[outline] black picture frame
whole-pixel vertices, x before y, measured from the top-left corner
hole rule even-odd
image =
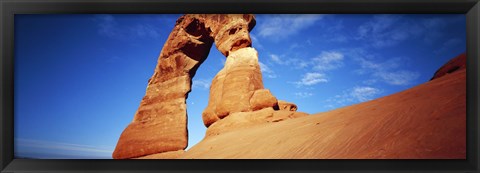
[[[479,44],[480,18],[479,0],[328,0],[184,0],[82,0],[0,0],[0,20],[1,34],[0,51],[1,55],[0,124],[0,172],[123,172],[255,172],[317,172],[321,171],[358,172],[386,171],[391,172],[479,172],[479,129],[478,109],[480,96],[478,75],[479,71]],[[362,13],[422,14],[433,13],[453,13],[466,15],[467,52],[467,160],[461,160],[295,160],[48,160],[13,159],[13,141],[14,68],[14,14],[72,14],[102,14],[107,13],[116,14],[173,13],[347,13],[351,14]]]

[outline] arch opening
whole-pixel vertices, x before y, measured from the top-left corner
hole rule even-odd
[[[263,85],[257,51],[251,47],[251,40],[249,32],[255,24],[254,15],[234,14],[188,14],[179,18],[162,49],[153,75],[149,81],[146,89],[146,93],[142,100],[133,120],[122,133],[112,155],[114,159],[137,158],[147,158],[154,154],[156,158],[174,158],[183,153],[188,144],[187,111],[187,98],[192,89],[192,80],[201,64],[206,60],[214,42],[217,49],[226,59],[224,66],[215,76],[211,83],[208,104],[201,114],[204,125],[210,129],[211,125],[234,113],[251,112],[262,110],[266,110],[267,113],[272,114],[274,109],[278,110],[278,101]]]

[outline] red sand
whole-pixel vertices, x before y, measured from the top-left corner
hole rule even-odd
[[[181,158],[225,158],[229,159],[244,158],[289,158],[362,159],[368,158],[411,159],[466,159],[466,69],[461,69],[454,72],[412,88],[389,96],[323,113],[274,123],[263,124],[248,128],[225,133],[218,136],[208,137],[183,154]]]

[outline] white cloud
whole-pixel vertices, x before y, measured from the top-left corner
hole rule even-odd
[[[199,80],[193,80],[192,88],[207,89],[209,89],[211,81],[212,80],[201,79],[197,79]]]
[[[295,96],[299,98],[305,98],[315,95],[313,93],[307,92],[298,92],[294,93]]]
[[[284,65],[292,67],[296,69],[303,69],[309,66],[310,64],[306,61],[302,59],[298,58],[285,58],[282,56],[274,54],[270,54],[269,56],[271,61],[274,63],[281,65]]]
[[[274,62],[278,64],[282,64],[282,66],[285,62],[281,60],[281,59],[278,55],[272,54],[270,54],[270,59]]]
[[[262,73],[265,74],[262,76],[265,76],[269,78],[275,78],[277,77],[274,71],[269,68],[268,66],[263,63],[259,61],[260,68]]]
[[[326,78],[325,74],[319,73],[306,73],[302,78],[300,81],[294,83],[298,86],[309,86],[314,85],[320,83],[325,83],[329,81]]]
[[[284,65],[298,69],[304,69],[308,67],[312,67],[312,72],[307,73],[303,75],[300,81],[293,82],[294,85],[295,83],[298,87],[303,86],[311,86],[320,83],[324,83],[328,82],[327,76],[324,72],[342,67],[343,65],[344,56],[341,52],[337,51],[322,51],[319,56],[312,58],[309,62],[302,59],[294,58],[284,58],[278,55],[274,54],[270,54],[270,60],[274,63],[281,65]]]
[[[363,59],[362,67],[364,71],[365,70],[369,71],[372,76],[377,78],[391,85],[407,85],[417,79],[420,75],[418,72],[416,72],[405,70],[396,70],[399,66],[399,64],[396,59],[391,59],[388,61],[380,63],[374,63],[374,62]]]
[[[393,14],[394,15],[376,15],[370,20],[364,23],[357,28],[357,38],[365,41],[376,48],[381,48],[393,46],[408,40],[418,42],[418,40],[422,40],[426,43],[430,44],[438,42],[448,31],[444,29],[447,26],[462,19],[460,17],[422,18],[413,20],[403,15]]]
[[[333,70],[343,66],[344,55],[340,52],[336,51],[322,51],[321,54],[316,57],[312,58],[310,62],[303,59],[297,58],[285,58],[282,56],[274,54],[270,54],[270,60],[274,63],[281,65],[285,65],[296,68],[297,69],[303,69],[307,67],[312,66],[313,70],[320,71],[324,71]]]
[[[252,45],[253,47],[263,49],[263,46],[259,40],[254,34],[250,33],[250,37],[252,42]]]
[[[322,15],[316,14],[284,14],[280,15],[258,15],[258,18],[263,18],[256,21],[263,21],[258,23],[260,24],[256,28],[260,37],[267,37],[271,38],[275,40],[279,40],[295,34],[304,29],[309,27],[322,18]]]
[[[294,61],[295,63],[295,68],[299,69],[303,69],[309,66],[309,63],[301,59],[294,59],[292,60],[297,60],[299,61]]]
[[[332,105],[336,105],[336,107],[348,105],[371,100],[375,98],[381,94],[382,92],[380,89],[372,87],[366,86],[355,86],[355,87],[342,91],[342,93],[334,96],[326,100],[326,105],[331,105],[327,107],[330,108],[336,108]]]
[[[334,51],[326,52],[327,51],[322,51],[322,52],[319,56],[312,59],[313,65],[313,69],[316,70],[322,71],[331,70],[341,67],[343,64],[344,55],[342,53]]]
[[[397,15],[375,15],[373,19],[359,26],[358,31],[359,38],[371,43],[373,47],[379,48],[396,45],[398,43],[418,34],[418,27],[415,31],[412,27],[417,27],[410,24],[403,20],[401,16]]]
[[[360,66],[359,69],[354,70],[357,74],[364,75],[369,75],[373,78],[367,80],[362,83],[367,84],[372,84],[378,81],[381,81],[391,85],[406,85],[410,84],[421,76],[418,72],[401,69],[402,64],[408,63],[409,59],[405,57],[401,58],[391,58],[385,61],[378,61],[379,58],[360,49],[361,50],[355,50],[350,52],[349,54],[354,57],[353,60],[357,61]]]
[[[143,24],[137,24],[137,25],[130,28],[131,32],[135,34],[137,36],[141,38],[152,37],[156,38],[160,36],[160,34],[156,27],[152,26],[153,25]]]
[[[411,83],[411,82],[419,77],[419,74],[415,72],[405,71],[407,70],[403,70],[399,71],[389,72],[383,71],[379,71],[374,73],[374,75],[379,77],[382,79],[387,83],[393,85],[406,85]]]
[[[350,93],[351,97],[355,98],[357,100],[362,102],[370,100],[376,95],[381,92],[380,91],[380,90],[376,88],[370,87],[354,87]]]

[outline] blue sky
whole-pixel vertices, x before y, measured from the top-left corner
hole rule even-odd
[[[180,14],[164,15],[15,15],[15,156],[20,157],[45,158],[111,158],[111,154],[122,131],[131,122],[145,91],[148,80],[153,73],[160,51]],[[323,112],[392,94],[428,81],[439,67],[450,59],[466,50],[465,18],[464,14],[414,15],[330,15],[256,15],[257,24],[251,33],[254,48],[258,49],[264,84],[278,99],[296,103],[302,112],[313,113]],[[189,148],[201,140],[206,129],[200,116],[208,101],[209,85],[214,76],[223,66],[225,59],[213,46],[209,56],[197,71],[187,102],[189,137]]]

